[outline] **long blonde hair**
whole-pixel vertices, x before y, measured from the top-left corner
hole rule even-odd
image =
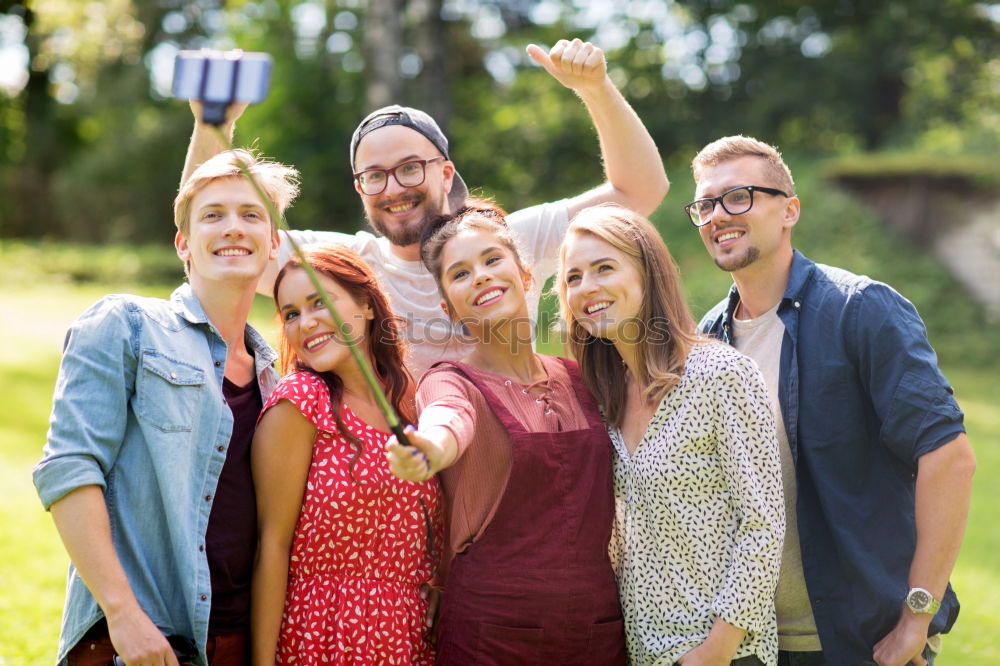
[[[694,331],[696,325],[681,291],[679,271],[659,233],[647,219],[638,213],[614,204],[605,204],[585,209],[574,218],[567,231],[567,239],[573,235],[591,235],[611,245],[632,260],[639,272],[644,289],[637,323],[643,333],[637,346],[640,385],[646,401],[659,401],[667,391],[679,383],[690,347],[701,340]],[[567,302],[565,274],[566,240],[560,249],[560,265],[557,282],[562,319],[569,325],[568,347],[579,363],[582,375],[588,387],[603,407],[606,419],[612,427],[620,428],[624,422],[627,391],[627,369],[615,346],[608,340],[592,336],[572,315]]]

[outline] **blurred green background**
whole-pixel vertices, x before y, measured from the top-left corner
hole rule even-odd
[[[591,39],[606,51],[611,74],[655,137],[674,186],[653,218],[680,264],[692,310],[699,316],[725,294],[730,278],[713,266],[681,209],[694,192],[687,164],[701,145],[724,134],[747,133],[782,147],[804,206],[795,242],[808,256],[889,282],[916,304],[967,417],[967,426],[979,459],[972,516],[953,580],[964,607],[938,665],[1000,663],[995,599],[1000,591],[1000,532],[993,523],[1000,508],[1000,334],[996,301],[999,285],[1000,205],[997,171],[1000,132],[1000,4],[958,0],[766,2],[631,0],[231,0],[40,0],[0,3],[0,381],[7,397],[0,426],[0,665],[49,663],[54,659],[66,566],[65,553],[30,484],[30,469],[40,456],[63,334],[74,317],[105,292],[125,291],[164,296],[184,277],[171,245],[174,231],[170,209],[192,124],[187,105],[167,98],[174,54],[181,48],[211,47],[269,51],[276,60],[271,94],[241,119],[236,140],[300,168],[304,194],[288,215],[292,227],[351,231],[364,227],[346,156],[350,133],[367,110],[395,101],[425,108],[441,121],[465,181],[510,209],[574,194],[601,181],[598,146],[582,105],[526,58],[525,44],[551,45],[563,36]],[[259,297],[253,322],[274,340],[270,302]]]

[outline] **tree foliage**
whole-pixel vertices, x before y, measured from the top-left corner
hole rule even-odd
[[[291,214],[294,226],[354,230],[360,225],[360,205],[352,186],[347,150],[351,130],[367,111],[391,100],[426,108],[444,125],[464,179],[510,208],[575,193],[601,181],[598,146],[584,108],[524,55],[526,43],[550,45],[563,36],[592,39],[607,51],[611,74],[646,123],[668,162],[682,164],[706,141],[728,133],[751,133],[791,151],[821,154],[904,147],[956,154],[1000,149],[998,6],[963,0],[834,0],[806,5],[788,0],[764,0],[750,4],[719,0],[446,0],[32,0],[0,0],[0,55],[26,51],[30,65],[21,84],[0,88],[0,236],[45,236],[85,241],[168,240],[173,234],[168,205],[176,188],[191,121],[186,105],[165,98],[171,56],[180,48],[217,47],[267,51],[276,58],[272,89],[267,101],[247,111],[236,138],[302,170],[303,195]]]

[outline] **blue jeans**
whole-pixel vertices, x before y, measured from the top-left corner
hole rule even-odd
[[[824,658],[822,652],[797,652],[779,651],[778,666],[828,666]],[[929,666],[933,666],[936,655],[927,645],[923,652],[923,656]],[[876,662],[872,661],[863,661],[855,666],[876,666]]]
[[[745,657],[734,660],[730,663],[730,666],[764,666],[762,661],[754,655]],[[679,666],[676,662],[674,666]]]

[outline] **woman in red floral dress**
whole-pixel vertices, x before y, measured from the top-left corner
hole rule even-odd
[[[345,343],[298,260],[294,258],[279,274],[275,284],[275,300],[281,322],[282,370],[288,373],[265,404],[253,442],[252,460],[258,510],[259,544],[253,583],[252,624],[254,664],[432,664],[435,656],[425,637],[427,602],[421,598],[421,587],[434,573],[442,539],[440,491],[436,478],[419,484],[400,481],[389,472],[383,448],[390,435],[387,424]],[[389,399],[403,420],[414,420],[413,381],[403,364],[403,346],[397,322],[369,267],[352,251],[340,245],[314,248],[305,255],[378,376]]]

